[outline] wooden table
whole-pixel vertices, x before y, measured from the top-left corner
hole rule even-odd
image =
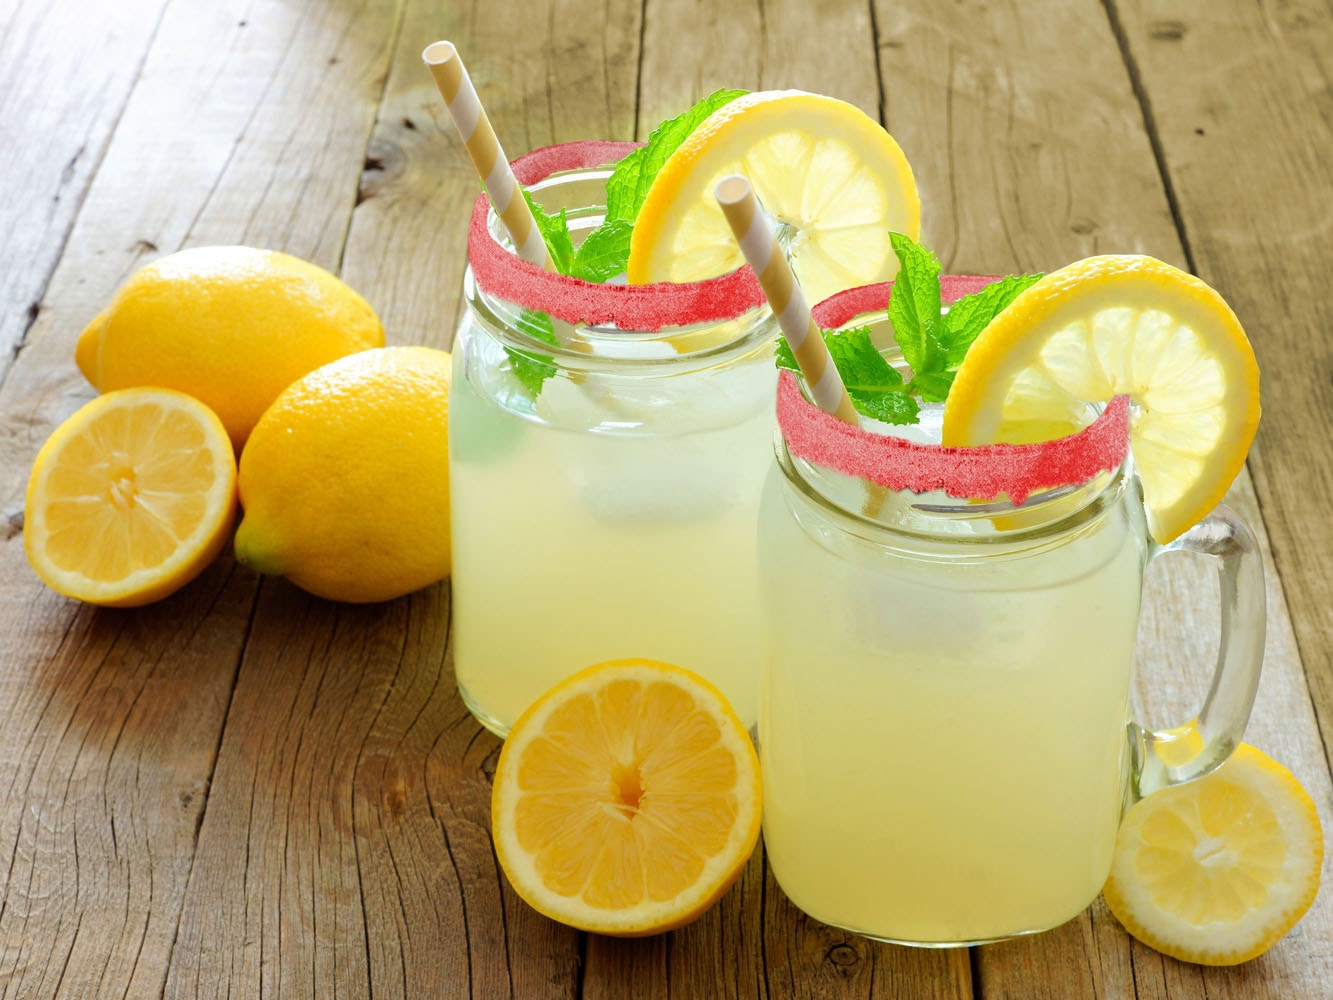
[[[1046,0],[1018,5],[959,0],[644,0],[489,0],[469,5],[407,0],[0,0],[0,396],[4,542],[0,558],[0,998],[91,997],[987,997],[1333,998],[1333,879],[1301,925],[1265,957],[1231,971],[1181,965],[1131,941],[1099,902],[1070,924],[1034,938],[970,950],[920,951],[877,944],[808,920],[786,901],[757,853],[731,893],[696,925],[631,943],[580,934],[535,915],[503,882],[489,843],[488,795],[499,742],[476,725],[456,697],[448,649],[450,598],[447,583],[378,607],[336,606],[221,560],[175,597],[138,611],[93,610],[47,591],[26,565],[21,539],[24,483],[35,452],[54,426],[93,394],[72,363],[75,336],[137,265],[186,245],[241,243],[284,249],[339,272],[379,309],[391,342],[448,346],[459,302],[466,219],[478,186],[418,54],[442,36],[458,42],[510,155],[576,137],[643,138],[654,123],[718,86],[809,89],[845,98],[884,120],[913,162],[923,195],[924,236],[954,273],[1048,269],[1099,251],[1144,251],[1191,269],[1222,290],[1248,328],[1264,372],[1264,424],[1231,498],[1261,535],[1268,564],[1269,634],[1264,677],[1248,738],[1296,771],[1333,831],[1328,749],[1333,747],[1333,538],[1326,511],[1333,485],[1333,309],[1327,278],[1333,271],[1333,11],[1308,0]],[[1154,574],[1149,602],[1170,601],[1177,612],[1145,615],[1140,690],[1152,723],[1181,722],[1197,706],[1216,642],[1215,588],[1208,567],[1183,560]]]

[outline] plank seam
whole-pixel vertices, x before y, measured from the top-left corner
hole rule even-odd
[[[197,857],[199,837],[211,800],[213,781],[225,735],[249,638],[253,629],[259,603],[259,593],[263,585],[261,578],[255,584],[249,613],[239,647],[225,709],[222,713],[222,723],[219,727],[214,749],[202,793],[203,799],[194,827],[188,866],[184,876],[185,891],[181,898],[181,905],[177,913],[171,941],[162,970],[160,989],[165,992],[174,964],[174,958],[185,909],[185,901],[193,875],[193,867]],[[237,564],[233,565],[220,589],[225,589],[236,574]],[[246,871],[243,880],[248,876],[249,862],[247,846]],[[196,978],[200,972],[201,964],[196,966]],[[253,826],[247,822],[247,831]]]
[[[887,130],[888,122],[887,97],[884,84],[884,77],[881,64],[880,43],[881,34],[876,11],[875,0],[868,0],[868,9],[871,32],[871,37],[880,124]]]
[[[1101,0],[1112,32],[1126,69],[1133,94],[1140,110],[1149,144],[1177,234],[1190,272],[1197,273],[1195,262],[1181,207],[1170,173],[1165,152],[1147,91],[1127,33],[1115,5],[1116,0]]]
[[[352,780],[352,826],[355,833],[357,821],[356,805],[357,801],[356,789],[365,757],[366,746],[373,740],[385,707],[398,683],[408,656],[408,638],[411,634],[412,604],[408,601],[405,608],[406,621],[402,630],[402,639],[393,676],[385,686],[379,702],[371,716],[353,765]],[[357,893],[361,914],[362,939],[366,962],[366,984],[369,998],[374,998],[374,957],[370,940],[370,923],[367,911],[361,852],[361,838],[354,835],[352,841]],[[403,881],[394,852],[386,837],[386,851],[392,868],[397,889],[397,900],[404,927],[409,923],[403,899]],[[406,957],[401,939],[398,943],[400,979],[404,997],[408,996]],[[403,746],[400,738],[397,747]]]
[[[1134,57],[1128,36],[1115,5],[1116,0],[1101,0],[1127,70],[1133,91],[1140,107],[1153,154],[1189,271],[1198,273],[1183,214],[1169,171],[1165,152],[1138,64]],[[1333,754],[1320,711],[1320,702],[1312,685],[1306,646],[1293,619],[1292,632],[1306,692],[1316,724],[1326,768],[1333,778]],[[1283,604],[1290,616],[1290,604],[1287,599],[1278,551],[1268,527],[1263,499],[1255,477],[1251,471],[1250,477],[1254,488],[1255,501],[1281,591]],[[1249,471],[1251,461],[1247,460],[1245,468]]]
[[[647,139],[640,133],[642,109],[642,88],[648,0],[642,0],[640,8],[640,20],[635,83],[636,93],[633,130],[631,134],[634,139]]]
[[[351,229],[357,211],[366,200],[361,193],[366,164],[370,161],[370,147],[379,126],[385,120],[385,105],[388,97],[390,77],[393,69],[395,52],[400,42],[405,16],[406,0],[399,0],[395,6],[395,19],[387,44],[388,57],[374,116],[368,126],[363,145],[362,169],[357,172],[351,211],[347,213],[340,236],[336,272],[341,275]]]

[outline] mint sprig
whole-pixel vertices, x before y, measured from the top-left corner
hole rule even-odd
[[[890,242],[901,265],[886,306],[896,341],[912,374],[908,381],[884,358],[871,340],[868,327],[861,326],[843,331],[823,331],[824,340],[857,412],[889,424],[916,424],[920,418],[918,400],[945,402],[956,373],[972,343],[982,331],[1018,294],[1041,278],[1042,274],[1009,276],[953,303],[946,314],[941,309],[940,263],[932,252],[903,234],[890,233]],[[776,357],[778,367],[799,371],[789,346],[780,337]]]
[[[565,208],[557,214],[547,213],[524,188],[523,193],[558,273],[601,284],[626,270],[633,224],[655,177],[669,157],[701,122],[718,109],[746,92],[742,90],[718,90],[682,114],[659,124],[652,132],[647,143],[619,161],[607,181],[607,210],[603,222],[591,232],[575,251]],[[515,375],[535,400],[544,382],[556,372],[553,357],[506,348]],[[550,315],[526,309],[519,315],[518,328],[542,343],[559,346]]]

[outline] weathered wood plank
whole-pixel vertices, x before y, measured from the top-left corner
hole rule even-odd
[[[57,597],[41,586],[25,564],[20,531],[23,484],[34,454],[50,430],[92,392],[73,365],[73,340],[125,276],[148,255],[204,239],[276,246],[336,267],[395,20],[393,6],[233,2],[207,6],[176,1],[167,12],[80,212],[24,349],[0,388],[0,462],[7,471],[2,501],[10,523],[0,553],[0,604],[7,627],[0,634],[0,753],[9,776],[0,805],[0,995],[25,998],[64,995],[160,996],[173,948],[215,756],[255,598],[255,581],[224,558],[174,598],[136,612],[94,611]],[[227,232],[217,221],[217,206],[263,178],[269,200]],[[328,129],[330,107],[360,128]],[[331,147],[317,156],[313,136]]]
[[[140,69],[167,0],[136,0],[113,4],[79,5],[17,0],[6,10],[0,35],[0,226],[0,379],[4,375],[38,311],[43,293],[80,205]]]
[[[923,197],[923,231],[950,270],[988,273],[1048,269],[1097,252],[1146,252],[1183,266],[1186,260],[1129,77],[1103,6],[1094,2],[1073,5],[1050,2],[1020,10],[978,3],[877,5],[887,122],[912,159]],[[1322,973],[1310,968],[1307,934],[1329,933],[1328,904],[1322,899],[1304,925],[1259,964],[1205,974],[1132,943],[1100,901],[1074,921],[1048,934],[979,949],[980,993],[987,997],[1075,997],[1159,995],[1168,979],[1174,996],[1257,995],[1271,980],[1316,996]],[[1200,702],[1216,643],[1216,600],[1211,568],[1173,563],[1155,568],[1145,606],[1141,648],[1150,655],[1140,697],[1161,724],[1189,718]],[[1269,636],[1265,677],[1250,734],[1259,746],[1269,745],[1327,803],[1329,779],[1323,764],[1281,590],[1275,575],[1270,577]],[[1234,491],[1243,500],[1251,486],[1244,473]],[[1262,537],[1263,525],[1253,508],[1248,519]],[[1187,683],[1171,670],[1189,663]],[[1265,744],[1279,731],[1286,735],[1280,744]],[[1148,966],[1166,970],[1154,980]]]
[[[836,0],[816,5],[790,0],[718,4],[705,0],[647,0],[644,17],[644,47],[636,138],[645,139],[657,122],[677,114],[719,88],[800,89],[837,97],[859,106],[873,118],[878,118],[879,95],[870,9],[864,3]]]
[[[457,44],[506,154],[512,158],[540,146],[581,139],[633,139],[637,57],[641,12],[639,3],[619,0],[605,9],[591,4],[551,4],[547,11],[527,5],[486,7],[485,15],[463,17],[422,2],[409,3],[380,113],[375,127],[343,261],[342,276],[356,288],[373,293],[391,342],[447,347],[451,342],[466,260],[466,230],[474,200],[480,192],[475,171],[419,56],[430,42],[446,37]],[[549,33],[512,36],[510,16],[545,24]]]
[[[1328,755],[1333,762],[1333,595],[1328,567],[1333,563],[1333,539],[1321,501],[1333,488],[1333,452],[1328,445],[1333,399],[1333,307],[1326,290],[1333,263],[1333,179],[1328,153],[1333,147],[1333,13],[1325,3],[1299,2],[1170,7],[1118,0],[1111,5],[1122,25],[1129,56],[1141,77],[1194,261],[1201,276],[1224,290],[1252,339],[1264,376],[1264,414],[1250,465],[1288,597]]]
[[[620,940],[592,935],[587,938],[583,1000],[617,1000],[623,996],[650,1000],[689,1000],[704,991],[720,1000],[735,1000],[784,995],[767,991],[759,948],[761,924],[766,890],[762,847],[758,846],[738,880],[716,906],[690,925],[668,934],[641,939]]]
[[[766,871],[761,924],[729,916],[727,903],[703,917],[695,927],[672,934],[664,956],[651,944],[588,949],[587,977],[625,986],[650,983],[665,975],[675,997],[707,983],[727,983],[725,996],[810,997],[971,997],[970,973],[966,953],[919,952],[874,942],[830,928],[806,917],[788,902],[770,873]],[[716,5],[699,0],[650,0],[646,7],[638,137],[643,139],[660,119],[679,113],[699,98],[721,87],[803,89],[846,99],[878,120],[880,100],[871,10],[865,3],[833,2],[816,6],[794,1]],[[749,871],[740,888],[752,896]],[[690,43],[682,44],[682,26],[688,26]],[[733,927],[739,935],[733,945],[728,934]],[[604,995],[632,995],[622,989]]]
[[[224,737],[168,989],[171,994],[222,993],[228,985],[285,995],[468,996],[573,996],[578,983],[579,935],[535,913],[511,893],[495,862],[489,835],[490,780],[499,743],[472,720],[458,699],[445,649],[448,626],[447,584],[375,609],[347,608],[309,599],[279,580],[264,584]],[[418,1],[405,4],[343,258],[343,275],[382,312],[389,343],[449,344],[465,258],[466,220],[479,186],[419,56],[427,43],[446,36],[458,43],[503,140],[513,153],[544,143],[617,129],[625,136],[631,124],[638,9],[627,5],[602,26],[601,50],[576,60],[588,26],[605,15],[601,5],[554,5],[545,12],[517,3],[451,13]],[[539,34],[513,35],[510,27],[519,16],[557,25],[555,47]],[[291,732],[285,721],[291,712],[300,720]],[[243,888],[231,884],[248,870]]]
[[[921,193],[923,237],[951,273],[983,273],[1050,270],[1090,254],[1141,251],[1179,265],[1185,264],[1135,101],[1104,15],[1096,1],[999,7],[975,0],[952,4],[877,2],[886,123],[911,160]]]
[[[1333,459],[1326,416],[1333,405],[1333,345],[1323,334],[1333,323],[1324,285],[1333,257],[1326,235],[1333,230],[1333,176],[1326,159],[1333,142],[1329,97],[1333,90],[1333,12],[1326,4],[1292,3],[1163,10],[1146,4],[1117,0],[1110,7],[1141,85],[1197,273],[1223,291],[1246,327],[1264,374],[1264,415],[1249,464],[1254,484],[1240,482],[1229,499],[1254,525],[1263,511],[1270,607],[1278,597],[1290,611],[1290,621],[1270,622],[1265,672],[1247,739],[1287,765],[1316,798],[1326,836],[1333,827],[1333,799],[1328,770],[1333,764],[1333,597],[1327,568],[1333,555],[1333,538],[1314,499],[1333,487]],[[1333,857],[1326,853],[1320,896],[1302,923],[1271,952],[1247,965],[1244,979],[1219,970],[1193,970],[1209,998],[1321,996],[1333,981],[1333,889]],[[1166,995],[1183,967],[1134,945],[1136,982],[1151,995]],[[1284,668],[1303,660],[1304,675]]]

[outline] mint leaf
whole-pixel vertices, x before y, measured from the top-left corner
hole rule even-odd
[[[535,401],[546,379],[555,374],[557,370],[552,357],[506,347],[505,351],[516,377]],[[515,325],[519,330],[538,341],[553,346],[559,346],[551,317],[545,312],[523,309]]]
[[[558,215],[549,215],[541,206],[536,203],[527,189],[520,186],[524,197],[528,204],[557,271],[562,274],[568,274],[574,254],[568,223],[566,210],[562,208]]]
[[[628,257],[632,226],[630,220],[618,218],[606,221],[587,236],[576,252],[569,273],[573,276],[590,282],[601,283],[623,272]]]
[[[918,421],[919,406],[906,391],[901,374],[885,359],[871,340],[869,328],[863,326],[825,335],[825,341],[854,406],[861,414],[892,424],[912,424]]]
[[[648,146],[637,148],[617,163],[606,183],[606,220],[623,219],[631,222],[636,218],[641,202],[636,200],[643,163]]]
[[[952,371],[941,371],[939,372],[926,372],[920,375],[914,376],[906,388],[908,392],[918,396],[924,400],[932,402],[944,402],[947,398],[956,373]]]
[[[1044,276],[1039,274],[1009,276],[953,303],[944,318],[945,335],[944,344],[947,365],[950,370],[957,370],[971,345],[993,318],[1012,302],[1016,296]]]
[[[972,342],[986,325],[1022,291],[1040,279],[1042,275],[1009,276],[953,303],[948,314],[941,315],[940,263],[929,250],[902,234],[890,233],[891,244],[901,264],[888,304],[888,314],[896,340],[913,375],[905,386],[901,375],[876,349],[867,326],[823,335],[837,369],[858,413],[891,424],[915,424],[919,418],[918,398],[930,402],[945,402],[958,368]],[[775,359],[778,367],[800,372],[787,341],[779,337]]]
[[[849,393],[853,391],[881,392],[902,389],[904,380],[894,367],[888,363],[871,341],[869,327],[862,326],[847,330],[825,334],[825,340],[842,380]]]
[[[920,410],[917,401],[904,391],[890,391],[878,393],[848,392],[854,406],[859,413],[885,423],[896,425],[912,425],[918,423]]]
[[[915,377],[942,369],[943,356],[940,281],[940,264],[932,252],[901,233],[889,233],[891,245],[900,262],[900,268],[894,282],[888,306],[888,317],[892,323],[894,336]]]

